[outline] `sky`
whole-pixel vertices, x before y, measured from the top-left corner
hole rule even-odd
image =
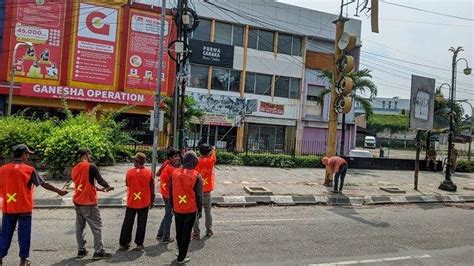
[[[411,74],[437,79],[437,87],[446,82],[451,84],[452,53],[447,50],[451,47],[462,46],[465,51],[461,52],[458,57],[466,58],[469,63],[469,67],[474,68],[474,0],[380,0],[379,7],[379,33],[371,33],[370,18],[363,14],[356,19],[362,20],[362,30],[361,39],[362,43],[361,64],[360,68],[367,68],[372,70],[373,80],[378,88],[378,97],[391,97],[410,98]],[[466,76],[461,72],[466,66],[465,62],[459,61],[458,66],[456,100],[468,99],[474,106],[474,74]],[[277,0],[281,2],[334,14],[338,14],[339,0]],[[388,2],[432,11],[445,14],[466,18],[462,19],[427,13],[384,3]],[[348,7],[349,17],[354,17],[356,2]],[[467,114],[472,114],[469,105],[464,104]],[[444,85],[443,92],[448,97],[448,89]]]

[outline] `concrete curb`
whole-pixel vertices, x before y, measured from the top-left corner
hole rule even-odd
[[[293,195],[255,196],[229,196],[213,197],[212,201],[215,206],[224,207],[247,207],[261,205],[294,206],[297,205],[321,205],[344,206],[379,205],[396,204],[412,204],[435,203],[463,203],[474,202],[474,195],[463,196],[461,195],[435,195],[409,196],[358,196],[354,197],[338,194],[328,196],[306,195]],[[74,205],[71,198],[53,198],[51,199],[35,199],[35,208],[72,208]],[[99,201],[99,206],[104,207],[126,207],[126,198],[101,198]],[[164,207],[164,202],[162,198],[156,198],[155,202],[155,206]]]

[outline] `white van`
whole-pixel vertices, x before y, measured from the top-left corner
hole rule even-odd
[[[375,149],[376,147],[376,138],[372,136],[366,136],[364,142],[364,148],[371,148]]]

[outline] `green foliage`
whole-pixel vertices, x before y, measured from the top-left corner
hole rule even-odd
[[[4,117],[0,118],[0,155],[6,158],[10,157],[12,147],[18,144],[22,143],[27,145],[36,152],[36,157],[42,157],[46,147],[44,141],[56,127],[56,122],[50,119],[43,121],[33,118],[29,119],[21,116],[13,116],[9,117]]]
[[[474,161],[459,161],[457,165],[457,167],[456,171],[459,172],[463,172],[470,173],[474,172]]]
[[[404,115],[389,115],[379,114],[375,114],[369,118],[368,123],[368,129],[377,132],[381,132],[385,130],[385,129],[389,129],[393,133],[408,130],[409,126],[409,117]]]
[[[242,161],[241,161],[239,156],[229,152],[217,152],[217,164],[232,165],[242,165]]]
[[[193,118],[197,118],[198,119],[204,116],[204,112],[198,108],[198,103],[194,97],[190,96],[185,96],[184,109],[185,109],[184,116],[184,125],[185,129],[189,129],[192,124],[190,123]],[[172,97],[165,97],[164,100],[165,106],[166,104],[165,111],[165,118],[164,125],[171,123],[173,118],[172,115],[174,111],[174,102]]]
[[[218,158],[217,163],[220,164],[241,165],[250,166],[271,167],[292,168],[313,168],[322,166],[321,161],[321,157],[301,156],[296,156],[276,154],[255,154],[257,153],[239,154],[235,155],[235,154],[224,152],[218,152]]]

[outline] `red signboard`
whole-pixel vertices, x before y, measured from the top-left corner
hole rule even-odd
[[[130,24],[129,27],[128,46],[126,61],[126,66],[125,87],[129,88],[140,89],[155,90],[158,78],[157,64],[159,59],[159,38],[161,27],[161,23],[159,18],[159,14],[136,10],[131,10],[129,17]],[[163,90],[166,88],[169,59],[166,49],[163,56],[163,73],[161,79]],[[170,26],[173,24],[171,18],[167,18],[165,22],[164,35],[164,48],[167,49],[170,37]]]
[[[260,101],[260,112],[282,115],[284,114],[284,105],[271,103]]]
[[[114,85],[115,70],[116,64],[118,25],[119,10],[113,6],[101,6],[84,3],[80,3],[78,11],[78,19],[75,32],[77,32],[76,39],[74,43],[74,51],[72,79],[74,81],[83,82],[106,85]]]
[[[25,83],[22,83],[20,89],[15,91],[15,95],[33,97],[57,99],[65,98],[69,100],[75,100],[92,102],[107,103],[131,105],[152,107],[154,104],[154,96],[137,93],[130,93],[117,91],[113,91],[90,89],[71,87],[65,86],[45,85]]]
[[[19,77],[36,79],[59,80],[59,71],[61,62],[62,50],[62,42],[64,31],[64,26],[66,5],[65,1],[57,0],[17,0],[13,2],[13,9],[11,19],[12,35],[10,43],[10,62],[14,61],[15,76]],[[24,45],[20,46],[17,50],[15,58],[13,58],[14,47],[19,43],[25,43],[30,42],[34,45],[31,47]]]

